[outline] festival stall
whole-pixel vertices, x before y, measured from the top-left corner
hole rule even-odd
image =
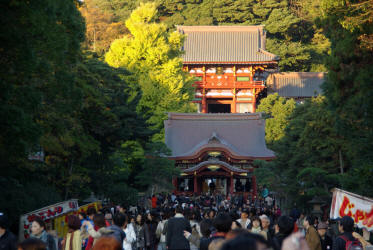
[[[333,196],[331,208],[330,213],[330,219],[336,219],[341,218],[346,215],[352,217],[358,228],[364,228],[371,232],[373,231],[373,199],[362,196],[339,189],[335,188],[333,191]]]
[[[67,234],[68,230],[67,221],[67,217],[72,214],[78,215],[80,212],[84,212],[86,213],[88,208],[90,207],[94,207],[96,210],[97,211],[101,209],[102,207],[101,201],[97,201],[82,206],[75,210],[67,213],[62,216],[57,217],[52,221],[54,222],[53,224],[54,228],[56,231],[59,238],[62,238]]]
[[[66,201],[54,204],[28,213],[20,216],[19,236],[19,240],[21,241],[26,238],[28,238],[31,233],[31,225],[33,220],[37,217],[41,217],[45,221],[47,225],[47,229],[56,230],[53,228],[53,221],[57,218],[67,214],[68,213],[74,211],[78,209],[78,199],[72,199]]]
[[[102,208],[102,203],[99,201],[93,202],[80,207],[78,205],[78,200],[76,199],[69,200],[45,207],[20,216],[19,239],[21,241],[24,239],[29,237],[31,233],[31,224],[35,217],[41,217],[46,223],[47,227],[47,231],[54,231],[55,235],[60,238],[63,238],[66,234],[68,230],[67,223],[67,217],[72,214],[76,214],[77,215],[81,212],[86,212],[89,207],[95,207],[97,211]]]

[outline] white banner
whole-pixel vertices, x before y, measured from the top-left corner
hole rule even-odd
[[[331,208],[330,213],[330,218],[333,219],[341,218],[346,215],[351,217],[359,228],[365,228],[370,231],[373,231],[373,199],[365,197],[336,188],[333,192],[333,196]]]

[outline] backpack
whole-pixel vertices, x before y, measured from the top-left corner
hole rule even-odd
[[[356,239],[352,241],[347,238],[344,236],[340,236],[346,243],[346,250],[363,250],[363,247],[359,240]]]

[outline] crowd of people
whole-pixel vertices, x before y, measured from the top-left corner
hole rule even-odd
[[[354,222],[352,218],[346,216],[333,224],[326,221],[320,221],[311,215],[305,216],[296,209],[292,210],[289,216],[281,214],[281,209],[277,206],[276,201],[267,194],[266,198],[246,197],[239,195],[226,198],[218,194],[210,195],[193,196],[169,194],[159,194],[151,196],[142,206],[133,206],[126,208],[122,206],[109,206],[97,211],[92,207],[78,215],[69,215],[67,221],[69,230],[66,236],[58,240],[46,231],[46,226],[42,218],[35,218],[31,227],[31,237],[17,245],[16,238],[7,228],[7,223],[5,215],[0,215],[0,250],[10,249],[31,250],[96,250],[100,249],[109,250],[179,250],[184,249],[189,250],[237,250],[246,249],[250,250],[279,249],[289,250],[364,249],[370,245],[371,239],[366,238],[365,233],[359,234],[354,231]]]

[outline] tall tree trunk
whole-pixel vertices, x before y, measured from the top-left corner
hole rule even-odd
[[[74,159],[72,158],[71,160],[70,167],[68,175],[68,177],[71,177],[73,169]],[[65,200],[67,200],[69,192],[69,186],[71,185],[66,183],[65,190]]]

